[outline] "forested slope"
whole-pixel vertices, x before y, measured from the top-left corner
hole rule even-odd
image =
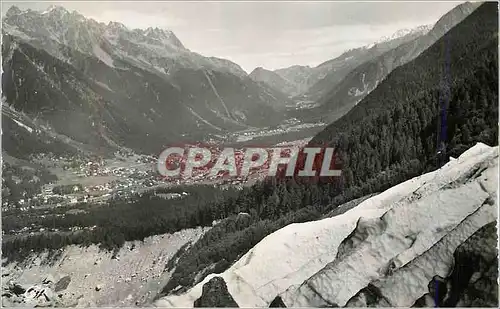
[[[497,125],[498,113],[498,33],[497,5],[490,3],[485,3],[460,24],[449,32],[415,60],[393,71],[386,80],[346,115],[326,128],[312,140],[310,144],[323,143],[335,147],[343,164],[343,178],[347,187],[360,186],[374,186],[378,183],[387,183],[387,180],[397,178],[399,182],[407,177],[403,173],[413,170],[420,172],[434,168],[443,163],[437,156],[438,151],[442,150],[442,157],[447,160],[446,155],[456,156],[477,142],[493,145],[497,143],[498,129]]]
[[[306,182],[299,179],[288,179],[282,182],[275,178],[241,190],[236,198],[219,196],[205,205],[195,204],[186,207],[186,221],[177,220],[176,228],[184,228],[199,224],[208,225],[210,221],[245,212],[249,214],[251,220],[234,218],[235,223],[228,223],[207,233],[200,241],[181,253],[170,282],[166,286],[164,293],[180,292],[200,281],[207,274],[215,271],[220,272],[227,268],[266,236],[290,223],[314,220],[340,205],[353,199],[384,190],[427,171],[436,169],[451,155],[456,156],[480,141],[491,146],[498,144],[498,15],[497,4],[485,3],[413,61],[395,70],[372,92],[345,116],[329,126],[312,140],[311,145],[323,144],[335,146],[342,165],[342,177],[333,182]],[[165,210],[161,218],[131,225],[127,238],[143,238],[148,233],[163,231],[170,212]],[[113,246],[123,242],[123,234],[103,233],[104,229],[97,229],[89,239],[101,239],[97,235],[108,235],[107,243]],[[24,246],[28,251],[30,242],[20,239],[16,244],[8,247],[4,244],[4,249],[14,250]],[[120,231],[129,221],[114,220],[114,231]],[[445,147],[438,147],[438,134]],[[443,104],[446,108],[440,118],[440,108]],[[147,204],[133,206],[148,208]],[[142,230],[133,231],[136,226]],[[442,151],[438,157],[438,149]]]
[[[326,128],[311,141],[311,145],[327,145],[336,147],[343,174],[336,182],[305,182],[298,179],[281,182],[274,178],[245,191],[223,208],[249,212],[255,221],[243,230],[222,234],[200,248],[189,250],[182,255],[172,278],[164,292],[169,294],[175,286],[189,287],[196,282],[196,273],[222,260],[230,264],[236,255],[241,256],[248,250],[248,245],[255,244],[270,233],[292,222],[311,220],[355,198],[382,191],[411,178],[439,167],[447,161],[449,156],[457,156],[480,141],[491,146],[498,144],[498,47],[498,11],[495,3],[485,3],[413,61],[393,71],[383,83],[346,115]],[[438,155],[438,135],[442,136],[442,141],[446,148]],[[440,113],[441,105],[445,105],[444,113]],[[247,246],[239,245],[246,242]]]

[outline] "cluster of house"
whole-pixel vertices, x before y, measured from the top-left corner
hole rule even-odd
[[[53,192],[54,185],[46,185],[42,191],[42,192],[35,195],[31,197],[22,198],[16,201],[11,201],[7,200],[3,201],[2,206],[2,210],[8,210],[14,208],[22,211],[26,211],[33,208],[41,206],[45,206],[50,205],[59,206],[71,204],[75,204],[79,202],[87,202],[87,197],[83,195],[77,196],[71,194],[61,195]],[[78,186],[75,186],[75,193],[78,192],[79,188]]]
[[[248,180],[248,176],[241,176],[237,177],[228,175],[228,173],[211,176],[209,167],[196,171],[192,177],[164,179],[153,169],[145,171],[134,167],[118,167],[114,168],[107,166],[103,160],[97,160],[86,161],[80,160],[71,162],[62,157],[51,156],[42,158],[54,161],[63,162],[66,170],[70,169],[75,174],[81,177],[102,176],[115,176],[113,180],[101,184],[82,186],[83,185],[65,186],[65,190],[57,190],[59,186],[52,183],[43,186],[41,192],[31,197],[27,197],[14,201],[2,200],[2,209],[7,210],[14,208],[23,211],[42,206],[57,207],[89,202],[96,203],[103,203],[112,197],[130,197],[145,189],[168,183],[172,185],[206,183],[225,186],[241,186]],[[155,163],[155,157],[141,156],[135,159],[137,164],[146,163]],[[243,152],[237,150],[234,155],[239,167],[243,159]],[[168,198],[179,198],[177,195]]]
[[[104,202],[109,198],[113,196],[125,197],[133,195],[141,188],[154,186],[160,183],[156,174],[152,171],[150,172],[140,171],[134,168],[120,168],[112,169],[104,168],[100,169],[93,169],[92,175],[113,175],[118,176],[117,179],[101,184],[86,186],[76,185],[63,191],[53,189],[58,187],[53,184],[47,184],[43,187],[41,192],[32,197],[27,197],[14,201],[4,200],[2,203],[2,209],[7,210],[14,208],[25,211],[35,207],[44,206],[54,206],[56,207],[88,202],[93,202],[97,203]],[[94,166],[89,164],[88,166]]]
[[[13,235],[25,234],[28,235],[34,235],[38,233],[53,232],[65,231],[69,231],[73,232],[83,230],[89,230],[91,231],[96,229],[97,227],[96,225],[88,227],[85,227],[75,226],[67,228],[59,229],[60,228],[41,227],[37,226],[33,223],[32,223],[28,226],[26,226],[21,229],[17,230],[11,230],[7,233]],[[55,214],[55,216],[60,216],[64,217],[66,215],[62,214]],[[4,231],[2,231],[2,235],[6,235]],[[41,217],[45,217],[43,214]]]

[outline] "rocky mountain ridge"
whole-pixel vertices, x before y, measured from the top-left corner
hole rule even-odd
[[[111,22],[107,24],[87,18],[75,11],[70,12],[61,6],[53,6],[43,12],[39,12],[31,10],[22,11],[13,5],[7,12],[3,21],[4,31],[9,34],[18,35],[23,40],[46,50],[54,56],[64,61],[72,61],[60,49],[61,45],[68,47],[79,52],[97,57],[111,67],[115,66],[115,60],[127,61],[144,68],[161,73],[181,67],[196,68],[209,68],[231,73],[242,77],[247,75],[238,65],[229,61],[212,57],[204,57],[187,49],[172,31],[168,30],[150,27],[146,29],[129,29],[120,22]]]
[[[423,35],[421,35],[379,55],[361,64],[351,71],[337,84],[334,83],[318,100],[319,107],[317,113],[322,114],[326,113],[330,115],[329,121],[333,121],[343,114],[348,111],[359,102],[374,89],[396,68],[414,59],[447,33],[451,29],[458,24],[473,12],[481,3],[473,3],[467,2],[457,6],[438,20],[430,30],[426,29]]]
[[[23,114],[29,123],[37,123],[36,129],[29,139],[41,140],[37,132],[41,131],[53,136],[62,136],[62,143],[70,142],[71,146],[80,145],[95,152],[108,153],[124,147],[143,153],[159,153],[166,144],[179,141],[190,142],[218,139],[226,133],[249,128],[264,127],[280,123],[284,116],[278,110],[288,102],[286,96],[260,83],[255,82],[237,65],[227,60],[202,56],[187,50],[172,32],[155,28],[129,30],[120,23],[112,22],[106,25],[60,7],[55,7],[45,12],[23,11],[13,6],[8,11],[3,21],[3,66],[2,85],[3,99],[15,112]],[[26,144],[17,137],[20,133],[14,130],[5,133],[6,150],[26,148]],[[3,112],[4,123],[12,122],[8,112]],[[81,151],[82,147],[78,146],[76,150]],[[49,128],[50,133],[42,128]]]
[[[357,48],[351,49],[346,51],[339,56],[330,60],[324,62],[315,67],[297,65],[272,71],[261,68],[256,68],[249,76],[255,80],[262,82],[292,97],[296,97],[296,100],[306,100],[313,101],[321,97],[324,92],[335,84],[342,80],[343,77],[358,65],[404,43],[412,40],[419,36],[424,35],[430,30],[430,25],[425,25],[410,29],[402,29],[387,37],[384,37],[371,44]]]

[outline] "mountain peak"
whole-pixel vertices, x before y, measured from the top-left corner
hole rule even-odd
[[[127,30],[127,27],[123,24],[119,22],[110,21],[107,26],[109,29],[118,30]]]
[[[173,45],[179,48],[184,49],[185,49],[184,45],[182,43],[176,36],[172,31],[155,27],[148,27],[148,28],[144,30],[140,30],[141,33],[147,37],[156,40],[163,42],[168,42],[168,44]]]
[[[40,14],[64,14],[69,13],[67,9],[62,6],[56,5],[50,5],[45,11]]]
[[[6,13],[6,17],[9,17],[21,14],[23,12],[16,6],[14,5],[10,7]]]
[[[145,35],[150,36],[169,37],[173,35],[173,32],[169,30],[156,27],[148,27],[145,31]]]
[[[251,74],[255,72],[256,73],[262,71],[268,71],[261,66],[259,66],[255,68],[251,73]]]
[[[149,27],[144,31],[144,35],[154,38],[169,38],[172,34],[172,32],[168,30],[164,30],[160,28],[156,27]]]
[[[291,66],[290,66],[286,68],[278,69],[278,70],[295,69],[295,70],[300,69],[310,69],[310,66],[308,65],[293,65]]]
[[[468,15],[482,4],[482,2],[475,2],[473,3],[469,2],[465,2],[460,4],[455,7],[450,11],[441,17],[434,25],[433,30],[443,34],[450,30],[454,24],[456,24],[461,21],[464,17]]]
[[[414,28],[406,28],[400,29],[393,33],[392,35],[388,36],[384,36],[375,42],[374,44],[391,41],[394,40],[404,37],[411,34],[425,34],[431,30],[433,25],[429,24],[430,25],[424,25],[418,26]]]

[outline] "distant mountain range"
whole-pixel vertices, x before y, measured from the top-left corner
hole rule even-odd
[[[87,276],[87,265],[69,263],[71,272],[93,279],[90,291],[118,300],[125,296],[137,305],[146,300],[163,307],[498,307],[498,145],[498,7],[497,3],[463,3],[442,17],[431,29],[402,30],[392,39],[349,51],[315,68],[299,66],[273,71],[258,68],[248,76],[232,61],[201,56],[186,49],[173,33],[161,29],[131,30],[117,23],[101,24],[55,6],[43,13],[10,8],[4,21],[3,45],[2,150],[20,159],[37,152],[76,153],[109,153],[121,147],[155,154],[167,143],[214,138],[231,131],[279,123],[292,114],[315,122],[322,118],[333,121],[307,143],[311,147],[333,147],[335,165],[341,169],[341,177],[269,177],[241,190],[228,186],[221,195],[190,184],[172,188],[187,197],[164,201],[156,188],[133,203],[118,199],[104,207],[88,207],[80,216],[69,212],[64,207],[54,212],[55,217],[32,218],[17,212],[10,213],[17,219],[12,226],[35,228],[32,235],[17,235],[1,249],[15,259],[44,250],[42,255],[52,258],[50,248],[100,242],[100,249],[111,249],[108,262],[126,261],[140,266],[125,274],[119,271],[106,274],[119,277],[122,285],[105,284],[102,276]],[[144,263],[120,254],[138,252],[134,241],[167,231],[180,231],[181,243],[176,237],[164,236],[179,249],[176,253],[162,249]],[[38,229],[46,223],[58,228],[57,222],[93,228],[60,235]],[[8,301],[31,298],[33,290],[9,280]],[[18,181],[18,169],[8,165],[9,182]],[[102,270],[105,261],[90,251],[94,266]],[[99,304],[92,295],[76,305]],[[207,226],[195,236],[185,228]],[[56,252],[53,262],[68,257],[62,250]],[[317,106],[298,109],[292,104],[309,104]],[[295,171],[306,161],[299,155]],[[313,161],[313,170],[319,171],[318,160]],[[38,172],[43,181],[54,179]],[[113,207],[124,209],[118,217]],[[73,299],[83,294],[70,292]],[[39,291],[50,291],[46,284]]]
[[[333,122],[348,111],[371,91],[395,68],[412,60],[425,50],[478,7],[480,3],[473,3],[467,2],[457,6],[438,20],[434,25],[426,25],[411,29],[401,29],[391,36],[383,38],[372,44],[347,51],[338,57],[323,63],[313,68],[305,66],[297,66],[271,71],[260,68],[253,71],[250,75],[254,80],[264,83],[284,93],[288,94],[299,107],[308,106],[307,110],[298,112],[296,116],[307,121],[313,121],[317,119],[327,122]]]
[[[286,96],[261,83],[256,83],[236,64],[224,59],[202,56],[188,50],[172,32],[156,28],[140,29],[128,29],[120,23],[112,22],[106,25],[60,7],[53,7],[45,12],[23,11],[14,6],[7,12],[3,21],[3,70],[2,87],[5,101],[11,108],[11,113],[23,113],[17,118],[23,118],[38,130],[54,136],[63,135],[73,141],[72,145],[83,144],[92,149],[106,152],[120,147],[127,147],[137,151],[153,153],[159,152],[164,144],[170,142],[202,140],[236,130],[274,125],[282,121],[284,116],[278,110],[289,102]],[[7,151],[13,148],[21,148],[26,145],[7,144]],[[3,118],[10,118],[9,114],[3,113]],[[17,138],[4,137],[12,142]],[[16,134],[10,131],[3,134]]]
[[[347,73],[358,65],[402,44],[426,33],[430,30],[430,26],[426,25],[411,29],[403,29],[398,31],[393,35],[389,37],[385,37],[378,41],[372,44],[358,48],[352,49],[333,59],[327,61],[315,67],[303,66],[296,65],[286,68],[279,69],[272,71],[261,68],[256,68],[250,75],[254,80],[263,82],[276,89],[298,99],[314,101],[316,99],[320,98],[323,93],[328,90],[332,83],[338,82],[344,78]]]
[[[356,104],[373,90],[396,68],[414,59],[475,10],[481,3],[473,3],[467,2],[457,6],[438,20],[431,30],[415,37],[414,39],[404,42],[396,47],[385,52],[378,56],[364,62],[351,71],[338,83],[331,83],[329,89],[317,102],[320,107],[317,114],[328,115],[326,122],[331,122],[348,111]]]
[[[338,57],[314,67],[297,65],[272,71],[257,67],[249,76],[236,64],[228,60],[212,57],[205,57],[186,48],[173,32],[157,28],[130,29],[117,22],[101,23],[55,5],[43,12],[23,11],[12,5],[3,19],[3,68],[2,83],[3,101],[6,107],[2,112],[4,150],[20,157],[41,151],[107,153],[123,148],[145,153],[158,153],[167,144],[181,141],[186,142],[219,140],[227,133],[244,129],[274,126],[291,117],[310,122],[333,121],[348,111],[373,89],[395,68],[413,59],[476,8],[477,4],[465,3],[452,10],[434,25],[402,30],[371,45],[349,50]],[[295,106],[307,108],[295,111]]]

